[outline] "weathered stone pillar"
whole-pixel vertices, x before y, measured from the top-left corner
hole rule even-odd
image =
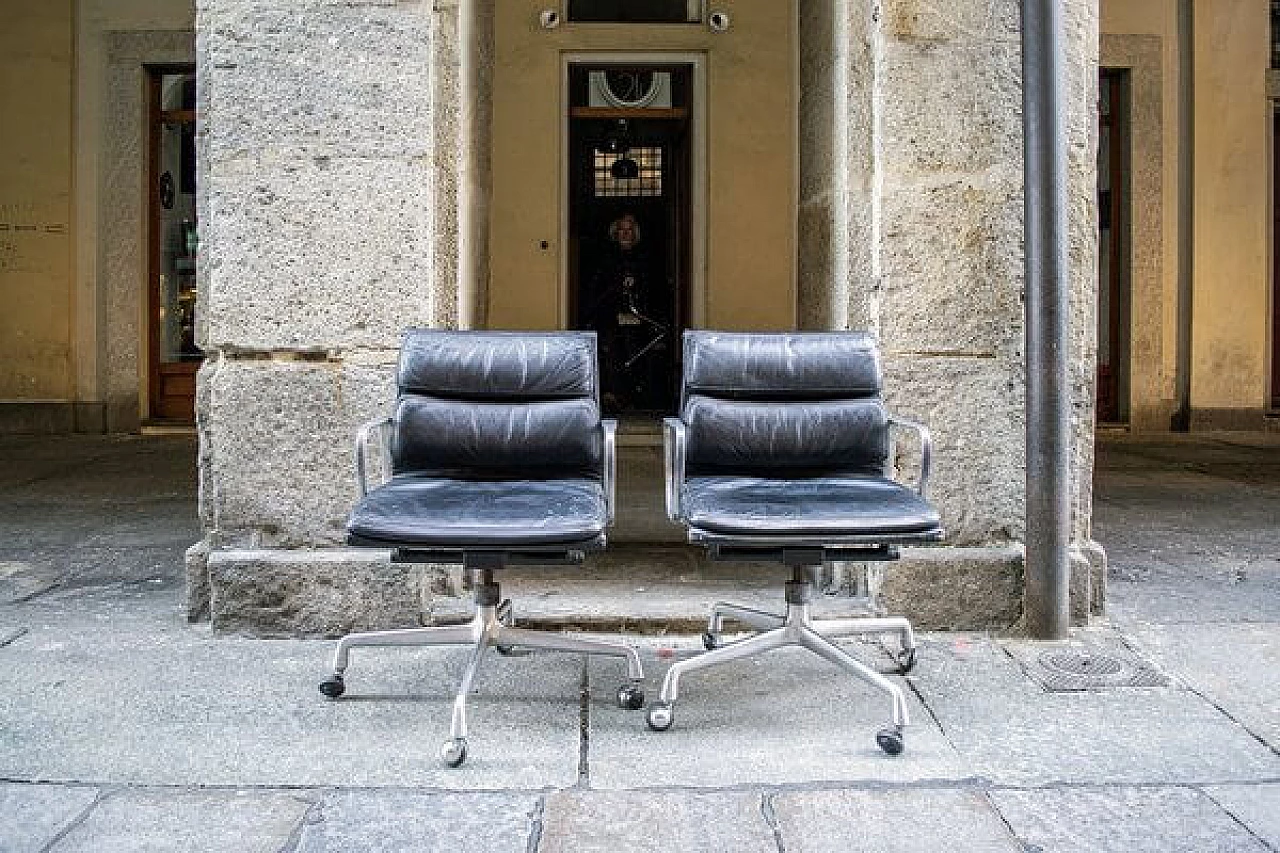
[[[256,549],[310,549],[341,544],[344,519],[356,493],[351,471],[352,436],[358,423],[385,411],[392,397],[391,373],[403,328],[432,323],[437,304],[453,302],[454,281],[434,275],[433,207],[432,4],[423,0],[345,0],[200,0],[197,25],[200,90],[200,343],[209,356],[199,378],[201,513],[206,537],[189,556],[189,609],[194,617],[208,611],[208,551],[233,548],[250,562]],[[302,565],[308,562],[306,550],[293,554]],[[376,609],[376,595],[362,603]]]
[[[1016,617],[1021,598],[1024,534],[1025,397],[1020,19],[1018,0],[961,0],[943,5],[907,0],[884,0],[872,28],[875,189],[872,278],[850,284],[851,297],[867,289],[884,351],[892,409],[930,424],[936,441],[933,498],[941,508],[948,534],[947,549],[914,553],[886,573],[881,593],[886,607],[910,613],[926,606],[929,624],[946,623],[946,614],[984,608],[998,622],[998,609]],[[1068,53],[1079,78],[1070,83],[1071,199],[1077,451],[1074,460],[1078,583],[1073,596],[1077,619],[1096,606],[1083,549],[1088,545],[1088,486],[1091,481],[1094,254],[1092,154],[1096,129],[1091,94],[1096,84],[1096,6],[1088,0],[1069,3]],[[938,594],[939,585],[955,590],[955,601]]]

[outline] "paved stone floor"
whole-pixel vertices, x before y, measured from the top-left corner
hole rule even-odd
[[[451,650],[361,649],[354,653],[343,702],[323,702],[314,685],[329,669],[331,642],[217,637],[181,618],[182,550],[197,538],[192,441],[181,438],[12,437],[0,439],[0,852],[189,851],[471,851],[527,853],[666,851],[1043,851],[1280,851],[1280,440],[1275,436],[1216,434],[1149,440],[1107,436],[1099,446],[1095,533],[1110,555],[1108,620],[1049,646],[1010,636],[925,634],[918,668],[903,679],[912,718],[906,754],[889,759],[873,743],[889,709],[816,658],[785,651],[688,678],[670,732],[647,732],[641,713],[618,710],[611,698],[624,673],[618,661],[551,654],[487,659],[471,707],[471,756],[459,770],[445,770],[434,757],[448,730],[452,688],[463,663]],[[1058,692],[1044,688],[1044,655],[1067,652],[1151,666],[1167,677],[1161,685]],[[693,637],[632,638],[641,648],[652,694],[670,661],[696,651]],[[849,651],[887,667],[885,650],[849,642]]]

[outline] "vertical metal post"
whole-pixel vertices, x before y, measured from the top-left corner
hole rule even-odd
[[[1031,636],[1040,639],[1065,638],[1069,624],[1070,453],[1069,310],[1067,221],[1068,217],[1066,128],[1063,113],[1065,97],[1062,0],[1022,0],[1022,12],[1025,208],[1026,370],[1027,374],[1026,495],[1026,624]]]

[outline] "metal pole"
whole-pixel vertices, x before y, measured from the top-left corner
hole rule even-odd
[[[1026,625],[1036,639],[1062,639],[1069,626],[1070,457],[1069,312],[1066,169],[1067,163],[1066,128],[1063,113],[1065,81],[1064,76],[1062,0],[1022,0],[1023,105],[1025,180],[1025,245],[1027,420],[1026,447]]]

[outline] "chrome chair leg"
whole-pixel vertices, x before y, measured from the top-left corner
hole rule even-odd
[[[707,630],[702,639],[705,648],[711,650],[719,646],[725,616],[758,630],[766,630],[781,627],[785,622],[785,616],[727,602],[716,602],[712,607]]]
[[[345,691],[344,674],[349,662],[350,649],[357,647],[471,645],[471,654],[453,703],[450,736],[441,749],[441,760],[451,768],[464,763],[467,753],[467,734],[466,703],[480,668],[485,651],[491,647],[502,650],[517,646],[526,648],[623,657],[628,666],[628,681],[619,688],[616,697],[621,708],[637,711],[644,706],[643,671],[639,656],[635,649],[624,644],[511,627],[511,605],[508,600],[496,605],[480,605],[469,624],[357,633],[348,635],[339,640],[334,659],[334,675],[320,684],[320,691],[329,698],[339,698]]]
[[[910,622],[904,617],[859,617],[861,618],[815,620],[810,623],[810,627],[824,637],[833,638],[858,635],[897,634],[901,650],[894,656],[898,666],[898,674],[907,674],[914,666],[916,658],[916,642]]]
[[[654,731],[663,731],[670,727],[673,721],[673,705],[678,698],[680,678],[685,674],[779,648],[792,642],[788,636],[788,628],[776,628],[672,664],[664,679],[658,703],[651,707],[647,715],[647,723]]]
[[[443,746],[440,753],[442,762],[451,767],[457,767],[465,760],[467,749],[467,741],[466,702],[483,659],[486,650],[489,644],[486,637],[472,647],[472,652],[457,690],[452,713],[450,738]]]
[[[900,754],[904,747],[903,728],[909,724],[908,708],[901,688],[833,643],[830,637],[864,633],[898,633],[914,663],[915,640],[909,622],[899,617],[876,619],[811,620],[809,609],[809,592],[797,581],[795,588],[789,592],[787,615],[783,617],[748,608],[718,602],[713,609],[708,637],[720,626],[725,615],[775,626],[742,640],[723,646],[709,647],[709,651],[673,664],[665,676],[658,702],[650,707],[646,720],[649,727],[657,732],[667,730],[674,721],[674,705],[678,698],[680,678],[688,673],[791,645],[798,645],[806,648],[889,696],[891,702],[890,725],[877,732],[876,739],[882,750],[891,755]]]
[[[900,728],[909,724],[909,717],[904,695],[901,689],[886,678],[810,628],[800,627],[796,632],[802,645],[858,678],[890,696],[892,704],[891,713],[892,724]]]
[[[356,647],[423,646],[468,644],[476,641],[482,619],[479,614],[468,624],[356,633],[346,635],[339,640],[335,653],[334,662],[335,677],[340,681],[348,665],[350,649]],[[335,694],[325,693],[333,698],[342,693]]]
[[[576,637],[572,636],[499,625],[495,630],[494,642],[512,646],[520,646],[551,651],[576,652],[625,658],[628,666],[628,678],[635,682],[641,682],[644,676],[639,656],[635,649],[625,644]]]

